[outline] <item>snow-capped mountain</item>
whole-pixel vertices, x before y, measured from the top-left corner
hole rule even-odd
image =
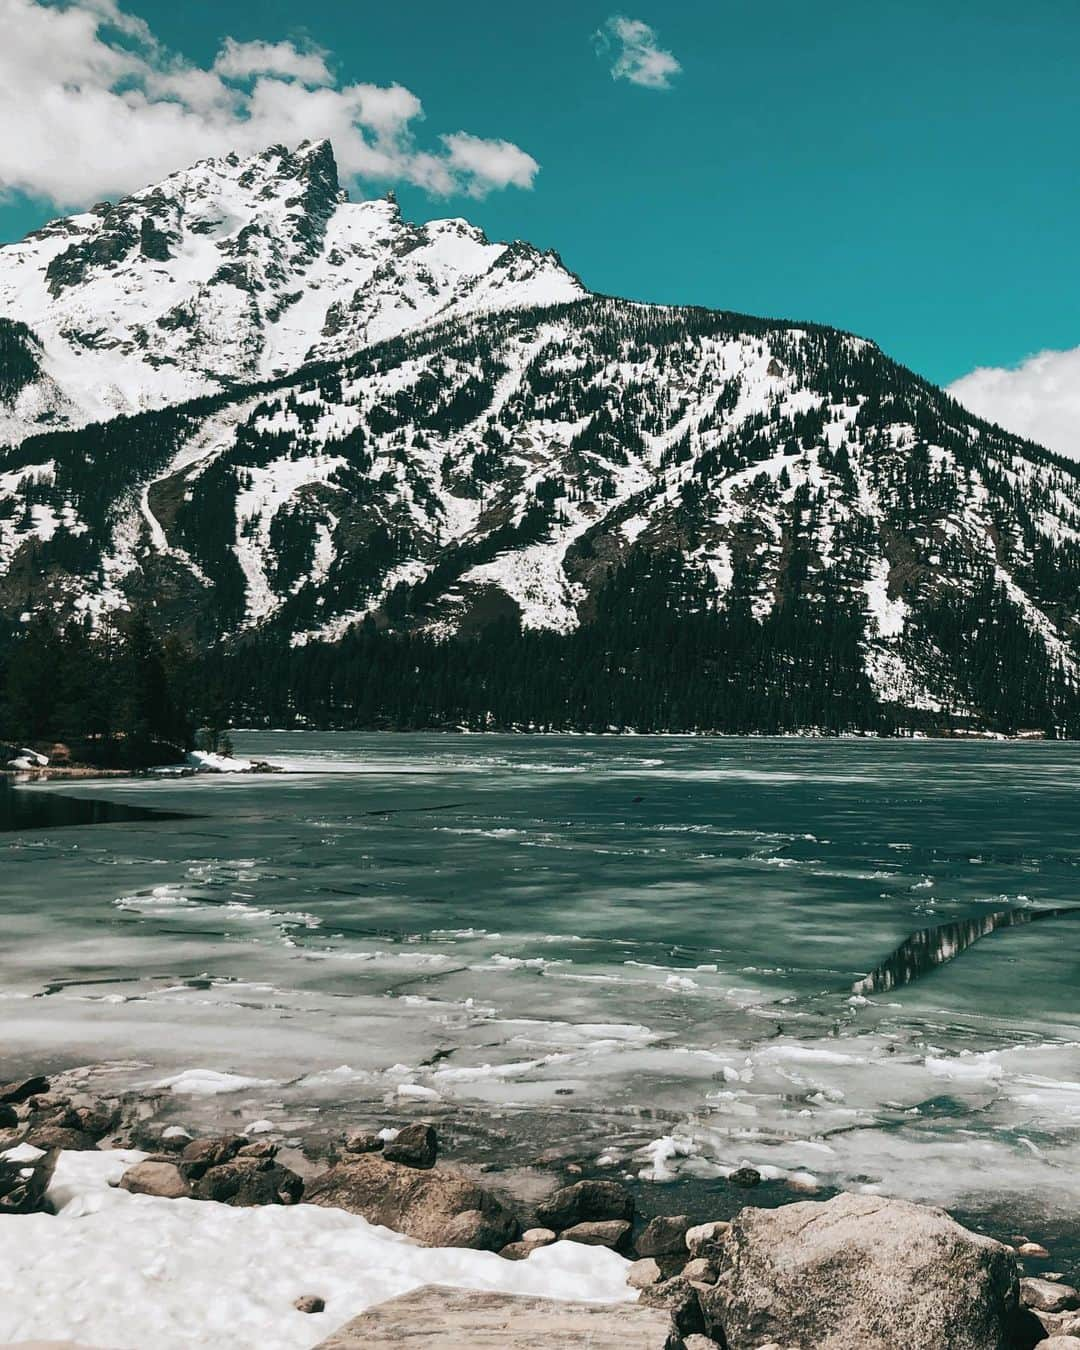
[[[27,250],[60,238],[43,270],[55,296],[0,323],[0,397],[23,397],[46,378],[85,414],[87,391],[51,358],[78,293],[112,294],[107,331],[154,334],[110,355],[133,403],[166,401],[168,379],[212,390],[205,352],[230,373],[229,386],[194,400],[76,430],[33,435],[0,455],[0,612],[14,618],[39,606],[95,616],[140,602],[199,643],[264,644],[298,662],[322,644],[364,631],[444,639],[500,630],[565,635],[604,633],[607,666],[623,674],[659,625],[720,615],[679,669],[700,702],[717,681],[752,686],[758,709],[814,683],[814,716],[836,698],[849,712],[828,725],[856,724],[870,705],[959,721],[1080,728],[1080,467],[978,420],[865,340],[826,328],[594,297],[553,258],[522,245],[491,245],[460,221],[408,227],[390,203],[342,203],[326,148],[189,170],[144,235],[146,193],[121,204],[133,244],[110,269],[92,216],[48,228]],[[189,302],[150,282],[144,239],[174,270]],[[213,278],[205,247],[245,271],[245,287]],[[152,301],[167,315],[190,304],[191,329],[145,322]],[[743,653],[735,675],[724,652],[737,641]],[[217,246],[251,237],[247,253]]]
[[[440,220],[417,226],[403,220],[393,198],[351,203],[340,188],[331,145],[326,140],[290,151],[277,145],[252,158],[209,159],[118,202],[48,224],[19,243],[0,248],[0,316],[26,328],[18,344],[8,326],[7,345],[21,352],[24,377],[0,390],[0,444],[47,427],[71,426],[186,400],[201,394],[294,371],[307,360],[345,356],[369,344],[450,313],[573,300],[586,292],[555,256],[525,245],[492,243],[464,220]]]

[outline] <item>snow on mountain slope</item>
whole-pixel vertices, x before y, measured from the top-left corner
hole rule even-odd
[[[277,145],[246,161],[234,156],[202,162],[113,205],[103,202],[87,212],[53,222],[18,243],[0,248],[0,316],[29,330],[22,340],[31,364],[17,388],[0,388],[0,444],[44,428],[69,426],[176,403],[238,383],[289,373],[311,358],[332,359],[449,313],[574,300],[586,292],[555,256],[522,244],[495,244],[462,219],[409,224],[391,199],[350,204],[340,189],[331,145],[325,141],[289,150]]]
[[[787,636],[850,616],[861,632],[858,658],[877,698],[894,705],[962,713],[972,708],[983,659],[972,644],[992,629],[1044,680],[1077,681],[1080,626],[1080,470],[982,423],[860,339],[832,330],[592,297],[569,304],[448,317],[271,387],[239,390],[215,403],[32,440],[0,460],[0,549],[14,578],[33,556],[42,575],[37,597],[62,608],[153,598],[179,624],[206,637],[264,630],[297,645],[339,637],[360,621],[441,636],[475,631],[498,617],[565,634],[591,622],[613,573],[668,569],[677,580],[668,604],[689,615],[718,605]],[[89,461],[117,476],[108,493],[83,468]],[[10,584],[6,604],[25,604],[25,588]]]

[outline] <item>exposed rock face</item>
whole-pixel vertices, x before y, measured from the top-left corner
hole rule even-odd
[[[244,1135],[230,1135],[216,1138],[200,1138],[186,1144],[181,1153],[182,1166],[186,1176],[192,1180],[197,1180],[212,1168],[231,1161],[248,1142]]]
[[[631,1220],[634,1212],[633,1198],[627,1189],[618,1183],[604,1180],[583,1180],[557,1190],[537,1207],[537,1216],[542,1223],[558,1232],[580,1223],[611,1220]]]
[[[736,1217],[722,1244],[725,1265],[716,1286],[698,1291],[708,1332],[724,1334],[729,1350],[753,1350],[770,1341],[815,1350],[981,1350],[1010,1350],[1019,1313],[1019,1278],[1011,1249],[965,1230],[942,1211],[878,1197],[841,1195],[825,1203],[803,1202],[773,1210],[745,1209]]]
[[[345,1209],[374,1223],[389,1227],[430,1245],[462,1246],[475,1249],[499,1251],[518,1236],[518,1220],[491,1194],[465,1177],[443,1169],[422,1170],[390,1162],[378,1155],[366,1154],[344,1160],[310,1183],[305,1194],[305,1202]]]

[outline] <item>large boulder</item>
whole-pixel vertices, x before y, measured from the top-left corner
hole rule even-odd
[[[1020,1320],[1018,1274],[1014,1252],[1001,1244],[967,1231],[940,1210],[868,1195],[840,1195],[825,1203],[801,1202],[773,1210],[743,1209],[721,1243],[722,1272],[716,1286],[697,1287],[708,1332],[725,1337],[729,1350],[753,1350],[768,1342],[817,1350],[945,1350],[1011,1350]]]
[[[460,1246],[478,1250],[499,1251],[518,1236],[518,1221],[491,1193],[457,1173],[438,1168],[423,1170],[394,1163],[375,1153],[346,1158],[309,1183],[304,1196],[307,1203],[339,1208],[361,1215],[370,1222],[399,1231],[425,1244],[437,1246]]]
[[[632,1220],[634,1204],[631,1193],[619,1183],[606,1180],[582,1180],[555,1191],[537,1207],[537,1216],[540,1222],[558,1232],[580,1223],[613,1220]]]
[[[133,1193],[165,1198],[182,1198],[191,1196],[190,1185],[179,1169],[174,1163],[158,1160],[144,1160],[127,1169],[122,1176],[119,1183],[120,1188]]]
[[[304,1182],[298,1174],[276,1163],[272,1157],[237,1157],[208,1170],[192,1182],[192,1193],[195,1199],[215,1201],[237,1207],[281,1204],[288,1205],[298,1203],[303,1196]]]

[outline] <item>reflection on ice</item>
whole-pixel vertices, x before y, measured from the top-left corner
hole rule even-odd
[[[853,985],[852,992],[856,995],[867,995],[886,992],[911,983],[936,967],[947,964],[980,939],[1002,929],[1026,925],[1042,920],[1080,916],[1080,906],[1071,908],[1037,909],[1013,908],[920,930],[912,934],[876,969]]]

